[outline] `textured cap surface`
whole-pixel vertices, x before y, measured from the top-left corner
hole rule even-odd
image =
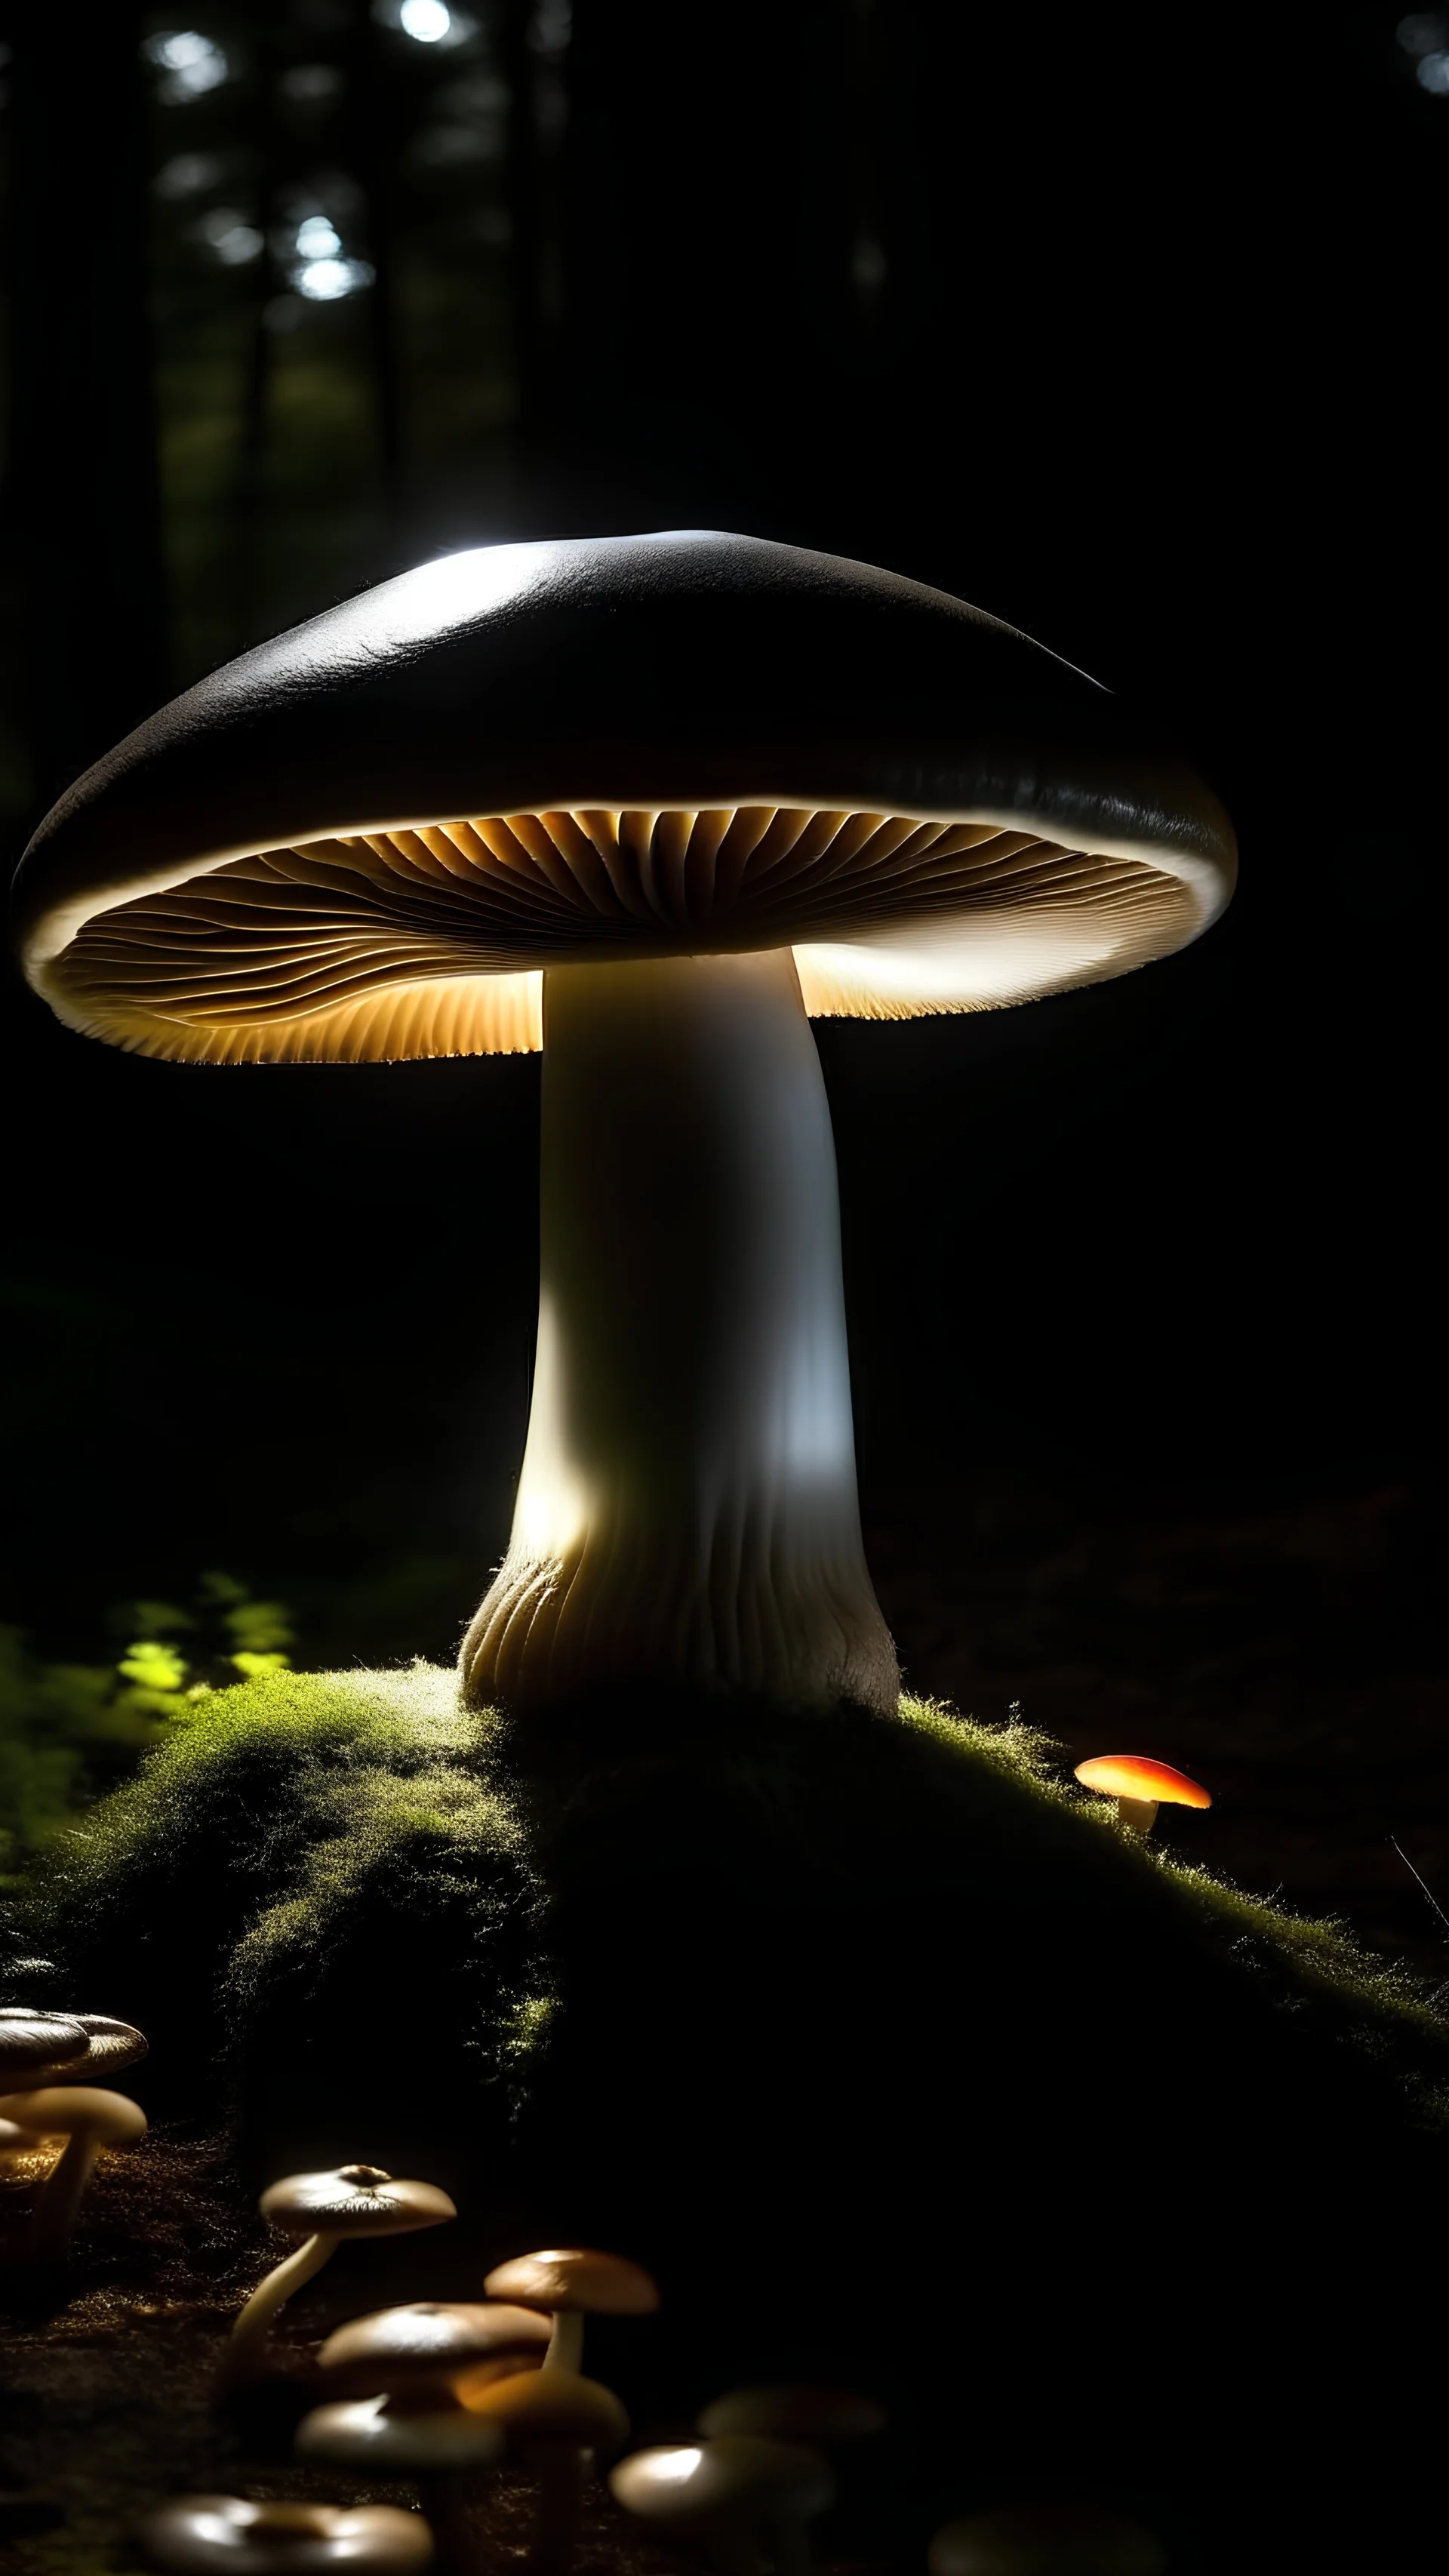
[[[357,2165],[284,2177],[264,2191],[258,2204],[263,2217],[288,2234],[334,2233],[382,2236],[424,2229],[456,2217],[456,2207],[446,2193],[428,2183],[395,2179],[381,2169]]]
[[[0,2010],[0,2091],[34,2085],[37,2079],[52,2069],[85,2061],[89,2046],[86,2026],[76,2017],[18,2007]]]
[[[491,2297],[516,2301],[548,2311],[630,2315],[651,2314],[660,2306],[658,2288],[648,2273],[627,2258],[580,2248],[546,2250],[508,2260],[487,2274],[485,2286]]]
[[[39,827],[16,886],[26,972],[74,1026],[146,1052],[202,1061],[323,1060],[476,1052],[538,1044],[538,975],[547,964],[792,947],[808,1009],[875,1016],[992,1006],[1117,973],[1185,944],[1226,902],[1235,863],[1231,830],[1213,796],[1183,763],[1131,736],[1111,696],[1027,637],[959,600],[873,567],[736,535],[681,533],[476,550],[420,566],[226,666],[148,722],[74,786]]]

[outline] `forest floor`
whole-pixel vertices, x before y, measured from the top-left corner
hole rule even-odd
[[[9,2576],[115,2576],[147,2565],[135,2538],[138,2521],[166,2497],[189,2492],[336,2503],[415,2503],[407,2483],[369,2483],[291,2463],[291,2428],[310,2404],[323,2402],[314,2364],[320,2341],[348,2316],[403,2297],[474,2294],[416,2240],[344,2251],[278,2321],[271,2377],[244,2413],[221,2414],[212,2402],[213,2373],[230,2321],[278,2251],[214,2141],[183,2138],[154,2130],[141,2151],[102,2157],[85,2205],[66,2283],[31,2281],[22,2260],[26,2213],[40,2159],[0,2180],[0,2256],[7,2258],[0,2304],[0,2564]],[[596,2480],[588,2490],[577,2565],[588,2576],[668,2576],[679,2562],[640,2537]],[[535,2492],[527,2475],[508,2471],[480,2486],[477,2521],[484,2564],[503,2570],[524,2558]],[[642,2437],[678,2438],[688,2426],[649,2427]]]

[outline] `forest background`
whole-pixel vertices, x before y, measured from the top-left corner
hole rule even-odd
[[[1443,471],[1431,392],[1449,129],[1449,21],[1432,11],[963,9],[926,0],[816,0],[685,11],[642,0],[258,0],[169,10],[74,0],[11,13],[3,107],[11,350],[0,800],[11,855],[64,784],[165,697],[247,645],[431,554],[515,537],[724,526],[870,559],[973,599],[1164,714],[1220,789],[1243,843],[1241,896],[1208,941],[1152,973],[1012,1014],[818,1031],[836,1120],[867,1542],[911,1683],[991,1719],[1016,1703],[1068,1751],[1152,1750],[1213,1783],[1193,1852],[1442,1970],[1449,1869],[1442,1590],[1442,1294],[1434,1217],[1444,865],[1437,551]],[[537,1062],[190,1073],[87,1046],[12,984],[6,1015],[5,1411],[15,1514],[0,1593],[0,1827],[12,1869],[213,1688],[279,1654],[313,1665],[448,1656],[505,1538],[529,1391],[536,1277]]]

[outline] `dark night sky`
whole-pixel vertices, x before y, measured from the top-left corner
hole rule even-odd
[[[1243,886],[1227,922],[1187,955],[1114,986],[990,1018],[820,1031],[837,1126],[866,1506],[1013,1477],[1079,1490],[1336,1489],[1432,1472],[1438,1429],[1438,1299],[1432,1237],[1443,813],[1432,636],[1437,476],[1430,394],[1449,108],[1406,79],[1389,10],[1255,13],[823,8],[696,12],[582,2],[575,15],[562,255],[510,484],[461,502],[414,488],[391,564],[494,536],[725,525],[873,559],[973,599],[1167,713],[1225,798],[1241,833]],[[317,1628],[335,1651],[446,1650],[504,1536],[526,1408],[534,1278],[537,1061],[223,1073],[154,1066],[84,1043],[11,994],[8,1375],[21,1507],[3,1609],[64,1643],[111,1597],[178,1587],[209,1563],[329,1604]]]

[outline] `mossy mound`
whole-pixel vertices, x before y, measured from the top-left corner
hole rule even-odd
[[[61,1964],[54,1997],[136,2019],[151,2032],[153,2101],[200,2117],[231,2087],[251,2168],[368,2158],[455,2186],[481,2253],[540,2234],[620,2245],[652,2263],[667,2291],[633,2404],[668,2414],[737,2373],[827,2372],[882,2383],[919,2446],[918,2513],[1041,2483],[1044,2424],[1056,2476],[1138,2494],[1170,2523],[1212,2445],[1234,2565],[1255,2564],[1229,2511],[1295,2441],[1368,2461],[1411,2423],[1422,2392],[1409,2357],[1423,2281],[1383,2255],[1388,2223],[1442,2264],[1449,2023],[1432,2000],[1332,1928],[1301,1923],[1135,1842],[1052,1772],[1038,1740],[907,1702],[895,1724],[847,1711],[794,1722],[694,1703],[586,1710],[542,1748],[458,1710],[451,1674],[279,1675],[220,1694],[57,1854],[35,1891],[30,1935]],[[1107,2474],[1113,2425],[1134,2425],[1132,2465]],[[1371,2385],[1323,2358],[1373,2351]],[[1352,2514],[1339,2460],[1336,2517]]]

